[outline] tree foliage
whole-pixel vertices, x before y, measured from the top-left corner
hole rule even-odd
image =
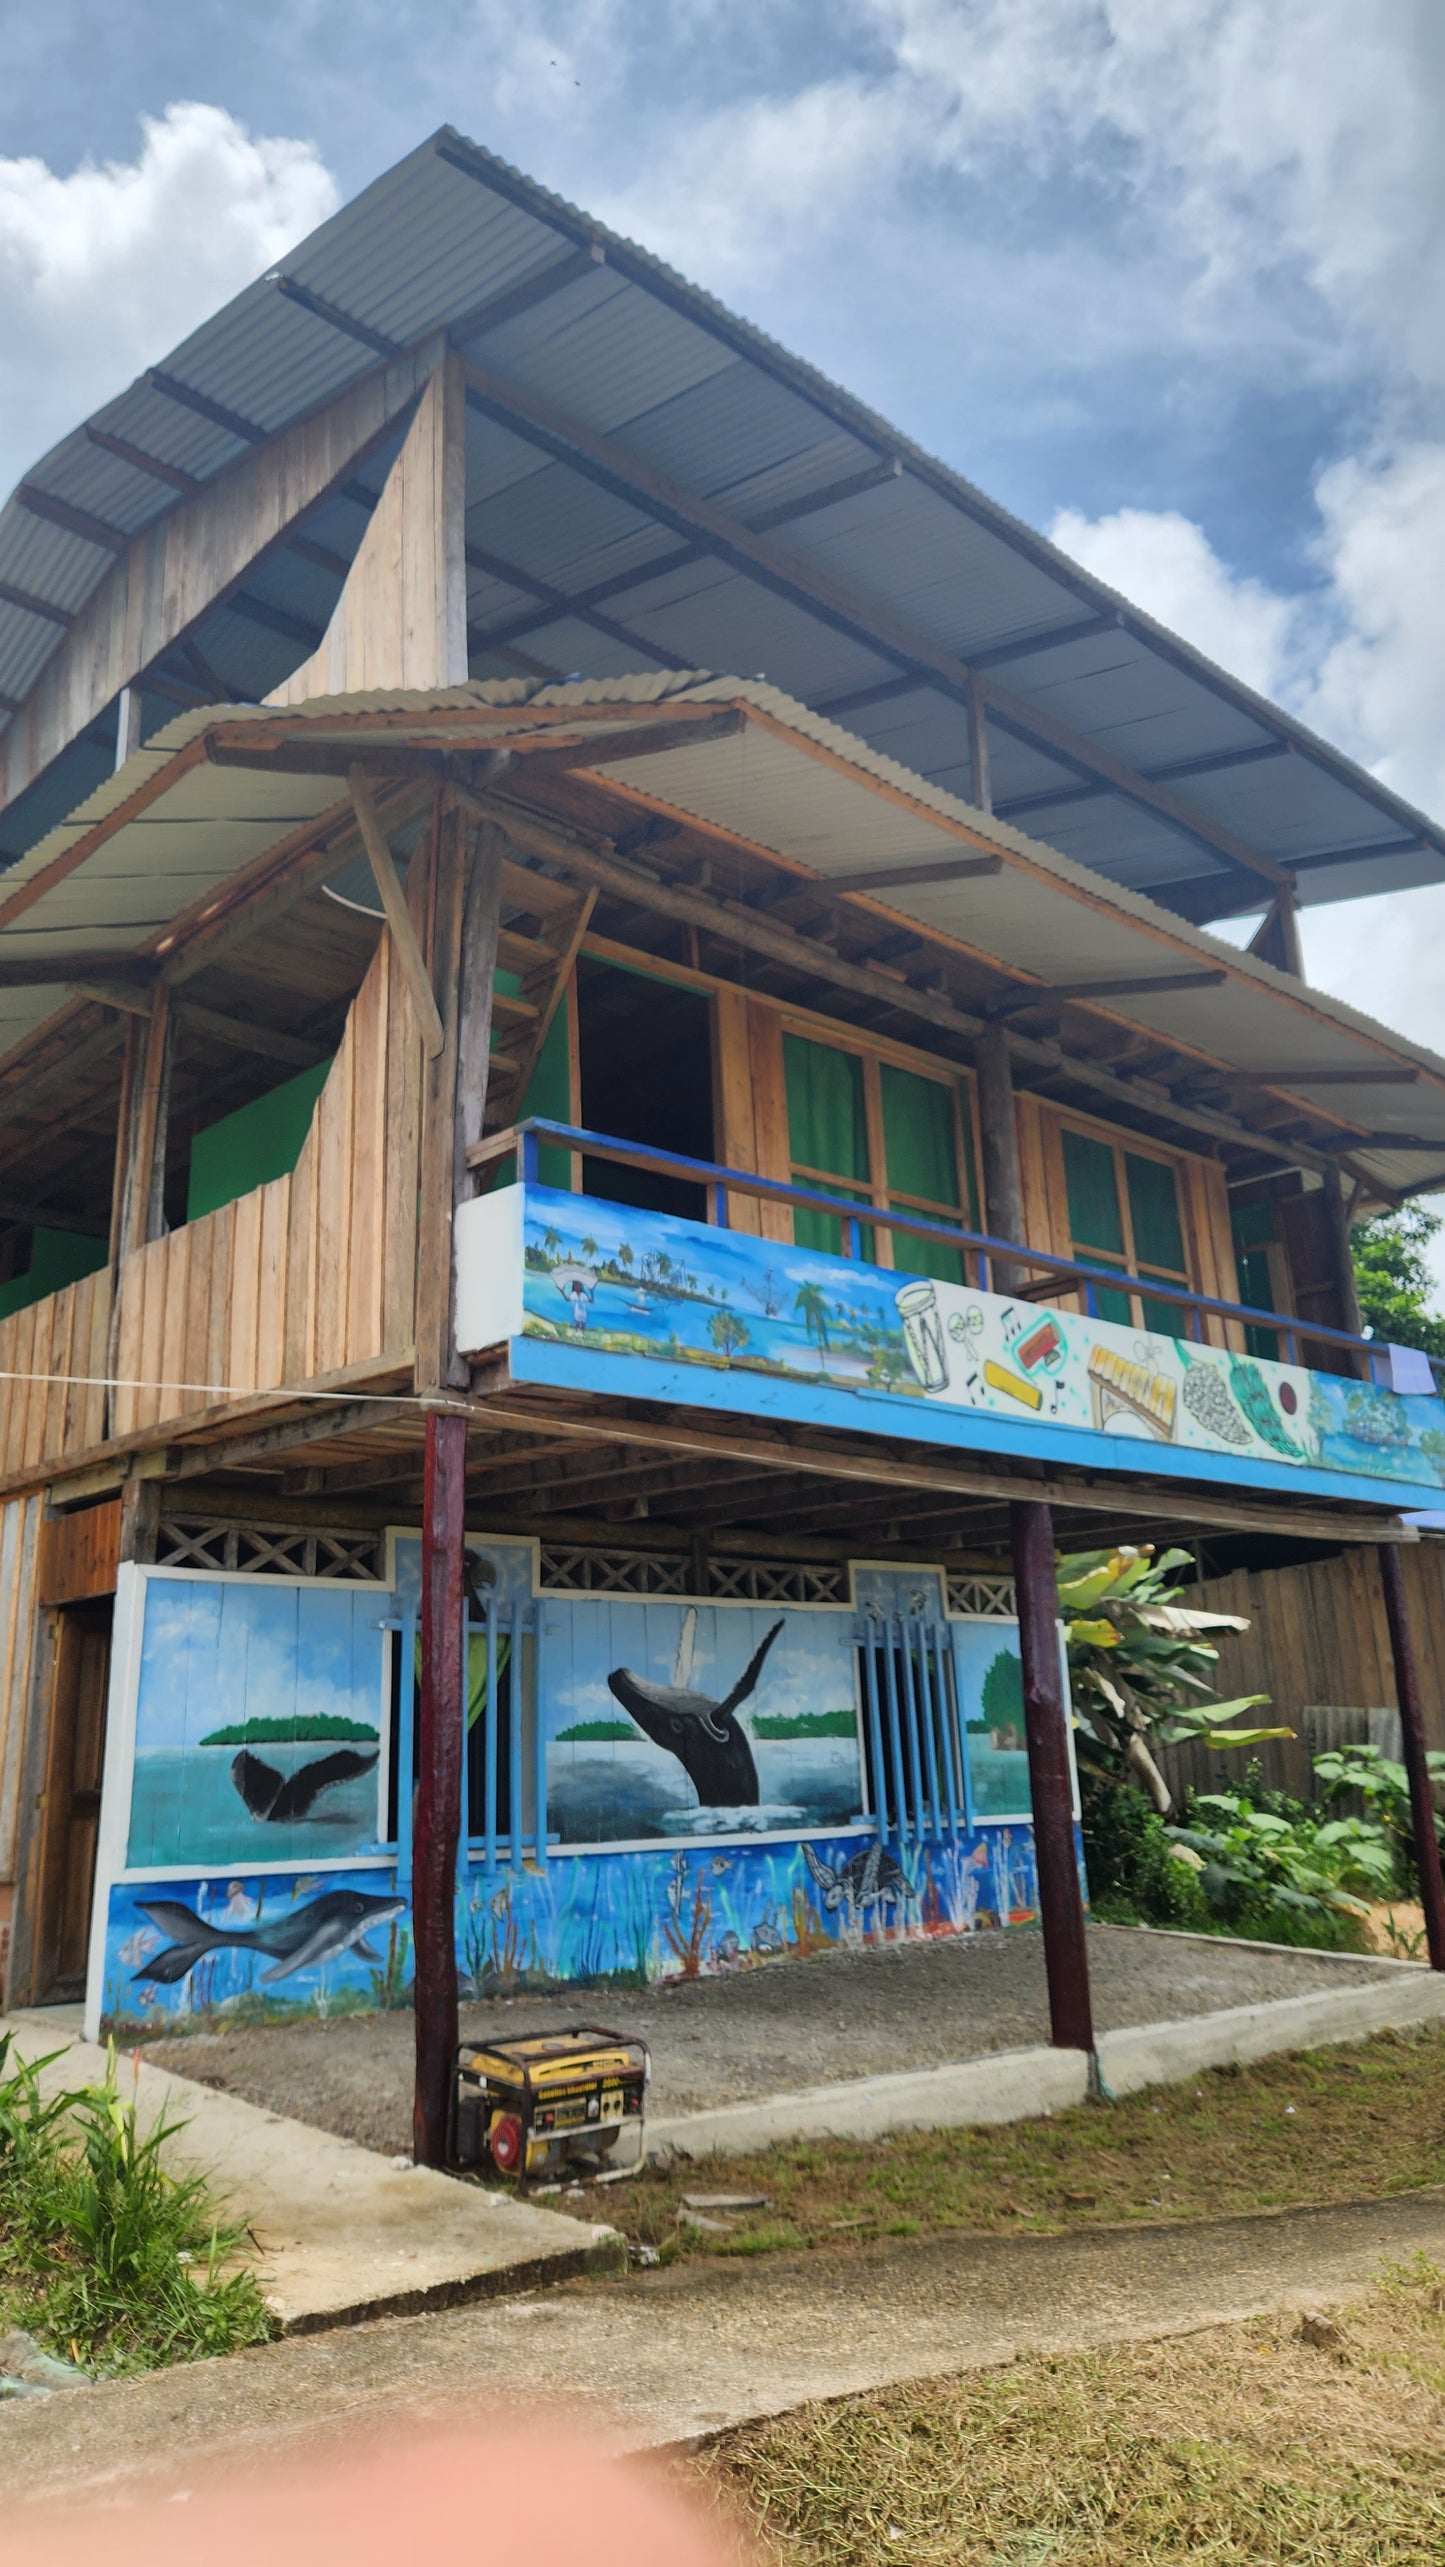
[[[1431,1305],[1437,1288],[1428,1253],[1445,1222],[1416,1203],[1356,1225],[1351,1232],[1351,1250],[1362,1322],[1377,1338],[1445,1358],[1445,1320]]]

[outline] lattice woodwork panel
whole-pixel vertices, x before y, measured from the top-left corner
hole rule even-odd
[[[622,1551],[597,1551],[543,1544],[541,1551],[540,1585],[546,1592],[607,1593],[646,1595],[684,1595],[690,1591],[690,1562],[685,1555]]]
[[[157,1564],[219,1571],[327,1577],[380,1583],[384,1576],[384,1539],[379,1533],[247,1524],[198,1516],[166,1516],[158,1527]]]
[[[821,1605],[848,1603],[848,1577],[845,1563],[815,1565],[780,1562],[752,1562],[714,1559],[710,1563],[709,1594],[715,1598],[736,1598],[750,1601]]]
[[[1016,1598],[1014,1582],[1008,1576],[965,1573],[948,1574],[946,1581],[948,1611],[954,1614],[1011,1619],[1016,1616]]]

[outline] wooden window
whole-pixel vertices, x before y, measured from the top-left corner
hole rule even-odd
[[[782,1036],[791,1180],[855,1199],[880,1210],[910,1211],[948,1225],[970,1225],[976,1220],[971,1148],[958,1083],[912,1070],[873,1054],[788,1031]],[[860,1249],[865,1260],[954,1282],[966,1281],[961,1252],[941,1241],[864,1225]],[[796,1207],[793,1232],[797,1244],[844,1253],[843,1218]]]
[[[1177,1170],[1170,1162],[1067,1125],[1060,1128],[1071,1253],[1087,1262],[1187,1287],[1193,1280],[1188,1266]],[[1188,1314],[1183,1305],[1100,1286],[1097,1290],[1098,1317],[1175,1336],[1188,1334]]]

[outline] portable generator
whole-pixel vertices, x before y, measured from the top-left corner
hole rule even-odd
[[[623,2172],[640,2165],[645,2153],[645,2098],[650,2075],[650,2049],[643,2039],[590,2023],[508,2038],[463,2043],[458,2052],[456,2155],[462,2164],[487,2165],[501,2175],[525,2180],[558,2175],[568,2166],[596,2165],[615,2151],[624,2126],[636,2135]]]

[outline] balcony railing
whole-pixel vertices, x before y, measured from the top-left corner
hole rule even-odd
[[[864,1231],[880,1229],[935,1241],[961,1252],[965,1273],[978,1290],[1003,1292],[1013,1298],[1043,1300],[1065,1292],[1077,1293],[1088,1316],[1100,1318],[1100,1293],[1135,1295],[1179,1308],[1189,1338],[1204,1343],[1206,1317],[1270,1331],[1288,1364],[1308,1362],[1298,1351],[1301,1343],[1340,1349],[1363,1379],[1389,1386],[1389,1351],[1378,1343],[1316,1322],[1211,1296],[1161,1279],[1065,1257],[911,1211],[860,1203],[859,1198],[770,1178],[544,1118],[528,1118],[472,1147],[467,1163],[477,1172],[514,1156],[524,1185],[539,1185],[539,1151],[551,1147],[693,1184],[704,1190],[709,1226],[729,1227],[728,1197],[742,1195],[826,1214],[840,1221],[841,1254],[862,1262]],[[1029,1269],[1029,1282],[1017,1282],[1018,1269]]]

